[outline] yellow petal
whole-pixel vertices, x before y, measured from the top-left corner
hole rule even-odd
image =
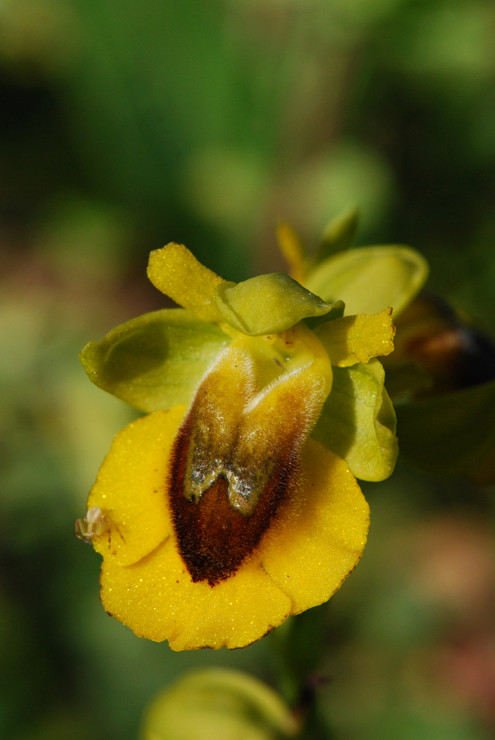
[[[167,412],[158,412],[132,423],[118,435],[103,465],[87,505],[102,507],[108,529],[94,539],[95,547],[104,557],[101,580],[101,598],[106,610],[132,629],[137,635],[158,641],[167,639],[174,650],[227,646],[233,648],[249,644],[283,622],[288,616],[325,601],[337,589],[359,560],[365,543],[368,526],[368,508],[356,482],[343,461],[314,441],[307,442],[303,450],[301,470],[288,489],[286,497],[259,543],[232,575],[212,585],[205,580],[193,581],[180,554],[171,514],[171,506],[166,490],[171,447],[185,411],[182,406]],[[289,380],[306,371],[302,369],[289,375]]]
[[[263,566],[274,582],[290,597],[294,614],[324,602],[333,594],[356,565],[360,558],[365,545],[369,526],[369,507],[355,479],[344,461],[310,439],[303,454],[302,483],[281,515],[267,533],[258,552]]]
[[[216,288],[224,280],[199,262],[185,246],[179,244],[171,243],[166,246],[150,253],[147,275],[151,282],[162,292],[204,321],[215,322],[223,321],[214,302]]]
[[[174,650],[193,649],[204,647],[242,647],[258,639],[285,620],[289,615],[321,603],[334,593],[359,560],[365,543],[368,526],[368,506],[344,462],[311,440],[303,456],[302,484],[295,490],[258,547],[233,576],[211,587],[206,581],[193,583],[179,554],[174,534],[167,535],[154,551],[133,565],[122,566],[111,550],[102,549],[104,560],[101,579],[101,597],[105,609],[129,627],[139,636],[158,641],[167,639]]]
[[[169,412],[157,412],[131,423],[117,436],[103,465],[89,499],[88,506],[100,506],[112,528],[93,540],[94,546],[104,557],[101,580],[101,596],[104,608],[140,636],[159,641],[169,639],[172,648],[178,650],[205,647],[241,647],[257,639],[283,621],[290,613],[290,600],[275,586],[257,561],[248,557],[234,578],[221,582],[213,588],[205,582],[193,583],[178,552],[165,490],[171,445],[184,414],[184,407],[179,407]]]
[[[179,406],[169,411],[160,411],[132,422],[115,437],[110,450],[101,467],[88,500],[88,509],[96,505],[102,509],[105,532],[92,540],[96,550],[105,556],[111,553],[119,564],[135,563],[153,550],[171,532],[171,523],[168,515],[166,487],[168,475],[168,462],[171,446],[178,428],[187,407]]]
[[[381,312],[370,315],[362,314],[340,318],[320,325],[315,332],[327,351],[333,365],[345,367],[359,363],[365,364],[372,358],[390,354],[394,348],[393,342],[395,331],[392,321],[392,309],[388,308]]]
[[[280,222],[277,228],[276,234],[279,247],[290,268],[290,276],[299,283],[304,284],[305,270],[305,250],[300,238],[290,225],[284,222]]]
[[[235,576],[212,587],[205,582],[193,583],[177,551],[174,539],[170,538],[150,556],[134,566],[122,567],[115,565],[111,558],[106,559],[102,570],[101,595],[104,608],[134,631],[139,636],[158,641],[168,640],[172,650],[194,649],[204,647],[218,648],[225,646],[232,648],[242,647],[261,637],[283,621],[290,614],[290,601],[271,580],[259,563],[252,559],[246,562]]]

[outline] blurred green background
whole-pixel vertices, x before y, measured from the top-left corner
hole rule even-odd
[[[148,252],[171,240],[183,242],[207,265],[234,281],[256,272],[285,269],[275,248],[274,229],[278,219],[288,219],[312,245],[331,216],[356,203],[362,211],[358,243],[408,243],[422,251],[433,267],[429,285],[491,332],[495,307],[495,7],[491,0],[140,0],[0,0],[0,282],[1,499],[0,576],[0,736],[17,740],[73,738],[107,740],[136,737],[142,711],[155,692],[191,668],[218,665],[242,668],[278,687],[280,644],[289,644],[294,662],[327,678],[316,694],[321,736],[348,740],[417,739],[484,740],[495,735],[495,603],[494,490],[476,488],[463,480],[429,480],[401,464],[389,482],[365,487],[373,511],[370,541],[361,565],[330,603],[318,610],[323,644],[291,638],[291,624],[246,650],[173,654],[167,646],[144,642],[104,613],[98,601],[99,557],[73,537],[73,521],[85,512],[85,498],[114,434],[134,413],[90,384],[78,362],[78,349],[126,319],[165,304],[144,276]]]

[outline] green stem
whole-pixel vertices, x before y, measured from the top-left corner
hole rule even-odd
[[[301,737],[313,740],[332,740],[335,736],[317,714],[317,695],[330,685],[330,678],[322,674],[319,669],[325,630],[327,611],[325,604],[291,618],[272,634],[272,644],[276,657],[278,689],[300,719],[302,728]]]

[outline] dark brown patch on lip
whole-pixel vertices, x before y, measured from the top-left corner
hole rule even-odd
[[[229,484],[224,474],[220,474],[207,490],[195,501],[186,496],[186,481],[187,461],[191,440],[191,417],[187,416],[178,434],[173,448],[169,490],[173,521],[180,554],[194,582],[206,581],[213,586],[235,573],[246,557],[255,549],[286,496],[297,466],[295,456],[290,453],[284,455],[278,450],[279,458],[265,460],[270,474],[251,514],[242,513],[234,507],[229,499]]]
[[[205,581],[214,586],[235,573],[248,555],[255,550],[292,489],[297,484],[301,449],[325,397],[325,388],[319,375],[315,374],[311,364],[280,375],[268,385],[259,389],[253,360],[244,348],[233,345],[226,351],[203,379],[178,432],[171,453],[167,489],[178,550],[194,582]]]

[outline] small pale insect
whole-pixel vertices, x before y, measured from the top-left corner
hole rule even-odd
[[[78,518],[75,522],[75,534],[78,538],[87,543],[90,544],[93,537],[98,536],[110,531],[110,523],[105,517],[101,508],[97,506],[93,506],[87,511],[86,516],[82,519]]]

